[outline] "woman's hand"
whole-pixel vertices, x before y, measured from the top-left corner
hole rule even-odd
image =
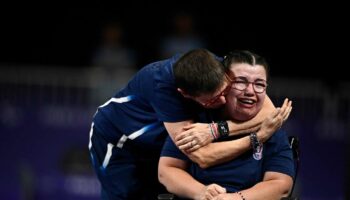
[[[220,185],[215,184],[211,184],[207,186],[206,186],[200,196],[195,198],[197,200],[210,200],[214,199],[218,195],[226,193],[226,189],[220,186]]]
[[[281,108],[278,108],[265,119],[261,125],[261,127],[257,134],[258,137],[261,142],[264,142],[271,137],[274,132],[279,129],[282,125],[288,118],[291,112],[292,108],[292,101],[291,101],[286,98]]]

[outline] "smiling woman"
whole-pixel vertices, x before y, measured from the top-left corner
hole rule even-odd
[[[264,143],[259,140],[256,132],[237,138],[230,137],[220,138],[215,137],[216,133],[216,125],[210,127],[216,140],[194,152],[181,152],[174,144],[171,140],[167,140],[163,148],[159,164],[159,169],[158,174],[160,182],[165,185],[168,190],[178,196],[191,199],[200,199],[204,198],[217,199],[280,199],[287,196],[292,187],[295,172],[291,149],[290,149],[287,136],[284,131],[279,130],[280,124],[272,129],[271,132],[276,132]],[[207,123],[211,121],[226,120],[236,120],[242,122],[248,121],[255,117],[262,110],[266,95],[267,64],[263,58],[257,55],[247,51],[236,51],[229,54],[225,59],[224,64],[232,73],[235,81],[237,81],[239,88],[228,86],[230,89],[225,97],[226,103],[223,108],[202,110],[204,111],[198,114],[198,118],[200,122]],[[204,149],[214,152],[216,157],[220,157],[223,153],[217,150],[221,147],[225,147],[232,142],[246,139],[252,148],[234,158],[224,159],[220,162],[210,166],[202,165],[192,162],[189,158],[199,154]],[[230,148],[225,148],[224,152],[230,155]],[[218,126],[225,127],[225,124],[218,123]],[[289,113],[291,108],[283,111]],[[263,124],[259,131],[261,131],[265,125]],[[281,110],[276,109],[275,113]]]
[[[267,74],[268,66],[264,58],[250,52],[246,51],[236,51],[228,54],[225,59],[224,63],[229,69],[233,75],[233,79],[232,88],[231,92],[227,96],[227,104],[225,105],[226,111],[231,116],[235,116],[235,119],[242,121],[248,120],[254,117],[262,107],[266,94],[266,86]]]

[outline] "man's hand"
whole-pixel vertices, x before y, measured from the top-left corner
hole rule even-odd
[[[286,98],[281,108],[276,108],[276,110],[265,119],[261,125],[260,129],[257,133],[258,137],[261,142],[264,142],[271,137],[274,132],[281,127],[283,123],[287,120],[291,112],[292,108],[292,101],[291,101]]]
[[[191,152],[196,150],[203,146],[207,145],[213,141],[213,137],[211,134],[209,124],[203,123],[195,123],[184,127],[183,129],[184,131],[176,136],[175,139],[175,143],[178,148],[183,151]]]
[[[201,194],[198,198],[194,198],[197,200],[210,200],[214,199],[217,195],[221,194],[226,193],[226,189],[216,184],[211,184],[207,186],[206,186],[202,193]]]

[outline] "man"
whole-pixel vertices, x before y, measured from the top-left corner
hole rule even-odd
[[[234,159],[221,164],[206,168],[201,167],[197,164],[192,162],[169,140],[165,143],[159,163],[159,180],[171,192],[181,197],[199,200],[206,199],[231,199],[235,200],[250,199],[279,199],[287,195],[292,186],[294,173],[294,165],[291,151],[285,132],[278,130],[263,146],[254,133],[241,138],[251,142],[252,149],[242,154]],[[266,95],[267,79],[267,64],[263,58],[250,52],[244,51],[237,51],[232,53],[225,59],[224,64],[230,67],[232,83],[232,88],[226,98],[227,102],[224,107],[210,111],[206,110],[201,113],[200,120],[204,122],[209,122],[213,120],[234,119],[242,122],[250,120],[256,116],[263,106]],[[224,145],[228,142],[221,141],[210,144],[211,147]]]
[[[168,133],[174,140],[179,142],[179,147],[188,152],[193,151],[210,143],[213,139],[208,124],[195,124],[193,128],[183,132],[183,127],[193,123],[194,116],[201,105],[207,108],[215,108],[223,105],[226,101],[225,96],[227,92],[228,80],[225,79],[225,68],[217,57],[205,49],[197,49],[189,52],[182,56],[177,55],[169,59],[151,63],[140,70],[125,87],[104,104],[99,107],[96,113],[91,127],[89,148],[94,167],[102,186],[102,195],[104,199],[154,199],[159,188],[152,188],[157,182],[157,165],[161,148]],[[270,100],[257,117],[247,124],[242,124],[230,122],[225,128],[229,134],[236,134],[244,129],[257,126],[274,108]],[[242,148],[236,148],[232,152],[242,152],[249,148],[249,144],[241,144]],[[282,112],[276,123],[271,123],[273,127],[278,125],[281,117],[285,118],[289,115]],[[266,131],[258,136],[267,139],[273,132]],[[202,155],[193,156],[194,160],[205,159]],[[204,162],[213,164],[217,161],[213,159]],[[219,155],[218,159],[222,159]]]

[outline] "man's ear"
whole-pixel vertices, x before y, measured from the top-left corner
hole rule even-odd
[[[177,91],[182,94],[185,98],[190,98],[192,97],[185,92],[185,91],[180,88],[177,88]]]

